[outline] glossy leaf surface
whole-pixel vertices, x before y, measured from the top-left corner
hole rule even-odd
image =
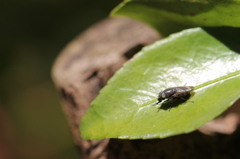
[[[127,63],[121,68],[101,91],[99,96],[92,102],[92,106],[83,119],[80,128],[82,137],[86,139],[119,138],[135,139],[162,138],[193,131],[220,114],[235,102],[240,97],[240,55],[232,51],[200,28],[196,28],[180,32],[146,47],[135,56],[134,59]],[[193,94],[187,101],[165,103],[156,105],[158,93],[166,88],[180,86],[195,86]]]

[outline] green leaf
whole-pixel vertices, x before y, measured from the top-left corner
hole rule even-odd
[[[187,26],[189,27],[200,26],[223,26],[240,27],[240,0],[183,0],[185,1],[179,0],[126,0],[117,7],[112,11],[111,15],[118,16],[127,16],[144,22],[149,24],[158,30],[166,34],[173,32]]]
[[[88,111],[81,124],[80,129],[82,137],[86,139],[118,138],[127,139],[137,139],[162,138],[193,131],[220,114],[237,100],[240,95],[240,55],[235,53],[201,29],[196,28],[180,32],[146,47],[134,57],[134,59],[124,65],[109,81],[107,86],[102,89],[99,96],[92,102],[92,106]],[[158,93],[166,88],[180,86],[195,86],[194,94],[188,101],[168,109],[163,109],[163,104],[156,105]],[[170,106],[175,104],[173,101]]]

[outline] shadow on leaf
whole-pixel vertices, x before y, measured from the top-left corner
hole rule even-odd
[[[183,98],[178,98],[163,102],[159,108],[158,107],[158,111],[162,110],[160,109],[165,110],[169,110],[169,112],[171,108],[177,107],[182,104],[186,102],[194,102],[192,101],[188,101],[188,100],[192,95],[190,94],[188,95]]]

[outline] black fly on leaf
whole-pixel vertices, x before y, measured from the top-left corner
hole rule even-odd
[[[160,104],[163,100],[164,102],[161,107],[161,109],[168,109],[172,107],[174,107],[182,103],[183,103],[189,99],[191,94],[189,93],[195,88],[192,86],[182,86],[178,87],[174,87],[168,88],[160,92],[158,96],[158,102],[155,104]],[[167,103],[169,104],[166,104]]]

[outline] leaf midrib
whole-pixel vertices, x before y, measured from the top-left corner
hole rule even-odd
[[[198,90],[213,84],[215,84],[235,77],[240,76],[240,70],[237,70],[237,71],[229,73],[228,74],[207,82],[203,83],[199,85],[195,86],[194,91],[195,93],[196,91],[197,90]],[[143,108],[148,106],[150,107],[156,105],[157,101],[157,97],[156,95],[156,99],[152,100],[149,101],[144,103],[144,104],[137,106],[126,109],[122,110],[124,111],[118,110],[118,118],[122,117],[124,113],[122,113],[127,111],[127,112],[135,110],[133,109],[138,109]],[[95,112],[96,113],[101,117],[109,120],[109,116],[108,118],[104,117],[97,112],[98,111],[94,110]],[[114,119],[114,115],[113,117],[110,118],[113,119]]]

